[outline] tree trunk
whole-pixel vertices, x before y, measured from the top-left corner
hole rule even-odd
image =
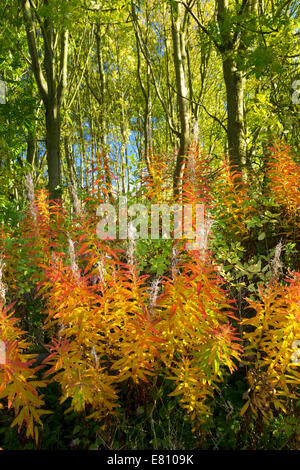
[[[237,68],[232,58],[225,58],[223,61],[223,72],[226,89],[227,103],[227,114],[228,118],[227,125],[228,149],[229,149],[230,161],[235,170],[241,173],[243,165],[246,163],[246,146],[244,128],[244,86],[245,80],[241,72]]]
[[[189,149],[190,141],[189,105],[188,98],[188,91],[186,83],[185,39],[184,31],[182,31],[181,22],[182,24],[181,6],[178,4],[172,7],[172,12],[171,16],[172,24],[172,30],[173,50],[174,62],[176,77],[177,99],[179,111],[180,125],[180,140],[179,149],[176,161],[173,178],[174,194],[178,194],[182,186],[182,182],[185,160]]]
[[[144,125],[145,147],[145,151],[146,155],[151,156],[153,152],[152,129],[152,119],[151,114],[152,104],[151,99],[150,76],[150,69],[148,63],[147,65],[147,86],[145,96],[145,106]]]
[[[32,68],[41,98],[42,98],[45,108],[46,128],[46,141],[49,189],[51,199],[60,199],[61,195],[60,150],[60,109],[66,87],[67,73],[68,41],[68,31],[64,30],[55,32],[53,23],[47,18],[43,18],[36,14],[29,0],[22,0],[22,4],[29,52],[31,57]],[[43,37],[42,43],[37,39],[39,34]],[[44,0],[44,6],[48,7],[48,1]],[[40,44],[42,44],[42,48],[38,49]],[[58,54],[55,53],[59,46]]]
[[[60,157],[60,115],[59,111],[55,105],[48,105],[46,108],[46,137],[47,159],[49,186],[50,197],[55,200],[61,198],[61,180]]]
[[[105,176],[105,180],[107,185],[108,193],[110,199],[113,199],[112,188],[112,182],[110,172],[110,163],[107,148],[106,142],[107,138],[107,129],[106,116],[105,112],[106,108],[105,103],[107,90],[106,85],[106,77],[104,68],[103,64],[102,49],[102,45],[101,28],[98,23],[96,33],[97,56],[100,79],[100,94],[97,100],[99,104],[100,108],[99,116],[100,132],[100,136],[101,154],[103,158]]]
[[[246,27],[238,36],[236,33],[233,20],[233,13],[229,6],[228,0],[217,0],[217,18],[220,32],[221,44],[219,47],[222,57],[223,72],[226,89],[227,105],[227,130],[228,146],[230,161],[235,170],[241,173],[246,163],[246,157],[247,151],[245,138],[244,109],[244,90],[246,81],[243,72],[238,64],[242,63],[243,59],[243,55],[249,46],[247,39],[249,32]],[[238,13],[238,20],[241,24],[244,18],[247,19],[252,15],[255,19],[258,1],[256,0],[244,0],[240,6]]]

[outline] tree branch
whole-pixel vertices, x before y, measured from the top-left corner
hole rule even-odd
[[[218,50],[220,51],[220,47],[218,43],[207,28],[204,26],[200,20],[195,14],[192,10],[192,8],[185,2],[181,0],[173,0],[177,2],[177,3],[181,3],[190,14],[195,21],[199,27],[213,42]]]
[[[142,52],[149,67],[157,96],[164,110],[168,123],[170,130],[178,137],[180,137],[180,132],[175,129],[171,121],[171,118],[166,104],[163,99],[161,95],[153,69],[152,64],[149,58],[149,51],[146,44],[143,44],[140,35],[140,30],[133,4],[132,5],[132,10],[133,22],[136,34],[141,51]]]
[[[32,67],[40,93],[44,103],[47,104],[48,98],[48,88],[47,83],[44,77],[39,59],[36,45],[35,30],[34,24],[32,16],[30,3],[29,0],[23,0],[22,2],[25,24],[28,45],[29,51],[31,58],[31,63]]]
[[[60,104],[63,98],[64,92],[66,88],[67,82],[67,67],[68,49],[69,35],[68,30],[65,30],[62,35],[61,43],[60,64],[60,74],[57,92],[57,97],[59,105]]]

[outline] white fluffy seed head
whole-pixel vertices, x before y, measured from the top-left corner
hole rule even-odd
[[[106,272],[102,258],[97,264],[99,276],[99,279],[102,286],[105,286],[105,276]]]
[[[3,259],[0,259],[0,304],[3,306],[5,304],[6,298],[6,287],[3,281],[3,273],[5,265],[5,264],[3,261]]]
[[[275,252],[273,260],[271,261],[272,277],[274,279],[276,279],[278,277],[278,273],[279,269],[283,266],[280,260],[281,253],[282,249],[283,246],[281,241],[276,245],[275,250]]]
[[[29,203],[30,207],[30,211],[32,215],[35,225],[37,222],[37,210],[34,203],[35,199],[35,195],[33,182],[32,180],[32,176],[30,173],[25,176],[25,187],[27,191],[27,196]]]
[[[68,241],[69,245],[69,249],[70,263],[71,269],[75,277],[79,278],[79,269],[76,262],[76,259],[74,245],[73,241],[70,238]]]
[[[137,231],[135,226],[130,222],[128,228],[128,237],[129,241],[128,252],[127,251],[128,257],[128,261],[130,265],[133,265],[134,263],[135,243],[136,245],[135,238]]]
[[[150,297],[149,307],[151,315],[153,315],[154,311],[154,309],[156,306],[157,299],[158,295],[160,281],[161,281],[160,277],[158,277],[154,279],[151,284]]]
[[[71,195],[73,200],[73,204],[76,215],[82,215],[83,213],[83,208],[81,203],[78,197],[76,190],[72,184],[70,182],[69,186]]]

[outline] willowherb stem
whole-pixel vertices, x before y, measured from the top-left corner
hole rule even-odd
[[[94,344],[93,347],[92,347],[90,352],[95,362],[96,366],[97,367],[99,363],[99,359],[95,349],[95,348]]]
[[[102,286],[105,287],[105,276],[106,272],[102,258],[97,264],[99,275],[99,279]]]
[[[172,279],[174,280],[178,271],[177,267],[178,261],[178,255],[175,247],[174,246],[172,250],[171,265],[171,269]]]
[[[275,252],[273,260],[271,261],[272,277],[273,280],[277,279],[279,269],[283,266],[280,260],[281,253],[283,245],[282,244],[281,239],[280,242],[276,245],[275,250]]]
[[[214,220],[210,218],[205,218],[204,221],[203,226],[201,226],[200,231],[201,235],[200,236],[200,241],[199,248],[201,252],[202,252],[204,256],[208,248],[209,236],[212,227],[214,223]]]
[[[66,328],[66,327],[63,321],[61,321],[59,330],[59,334],[62,334],[63,332]]]
[[[292,343],[292,347],[293,353],[292,352],[291,362],[294,364],[300,364],[300,340],[296,340]]]
[[[37,223],[37,211],[34,203],[35,199],[34,187],[32,179],[32,175],[30,173],[25,176],[25,187],[27,191],[27,195],[30,207],[30,210],[35,223],[36,225]]]
[[[73,241],[70,238],[68,241],[69,245],[69,249],[70,263],[71,269],[74,275],[74,277],[78,278],[80,277],[78,265],[77,266],[76,259],[74,245]]]
[[[31,174],[30,173],[26,175],[25,176],[25,187],[27,190],[27,196],[30,203],[34,203],[35,196],[33,183]]]
[[[160,277],[156,277],[152,282],[151,285],[150,297],[149,306],[150,314],[153,315],[154,313],[154,309],[156,306],[157,299],[158,295],[159,285],[161,281]]]
[[[3,272],[5,265],[5,264],[3,261],[3,259],[0,259],[0,306],[4,306],[6,299],[6,287],[4,283],[3,282]]]
[[[83,208],[81,203],[78,197],[75,187],[70,183],[69,184],[70,191],[73,201],[73,205],[76,215],[83,215]]]
[[[128,235],[129,243],[127,255],[128,255],[128,264],[132,266],[134,263],[135,257],[134,257],[136,241],[135,243],[135,236],[137,231],[133,224],[130,221],[128,228]]]

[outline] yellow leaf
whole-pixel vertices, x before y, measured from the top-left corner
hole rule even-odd
[[[243,406],[240,413],[242,417],[244,415],[249,406],[250,402],[249,399]]]

